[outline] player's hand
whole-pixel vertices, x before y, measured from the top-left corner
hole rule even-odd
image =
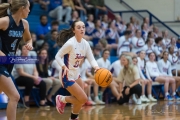
[[[25,46],[28,50],[32,50],[33,48],[32,44],[31,43],[27,43]]]
[[[63,69],[63,73],[62,78],[64,78],[64,76],[68,74],[69,70],[65,65],[61,68]]]
[[[94,72],[98,72],[96,71],[100,69],[99,67],[100,66],[97,66],[93,69],[95,69]]]
[[[121,98],[123,98],[123,96],[121,92],[117,97],[117,101],[118,100]]]

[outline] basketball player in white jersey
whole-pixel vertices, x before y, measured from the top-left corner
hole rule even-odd
[[[178,54],[175,54],[174,51],[174,47],[173,46],[169,47],[168,51],[169,49],[169,53],[168,60],[170,61],[171,65],[171,70],[173,75],[176,75],[176,65],[179,59],[178,58]],[[177,71],[178,76],[180,76],[180,70]]]
[[[142,50],[143,50],[144,44],[145,46],[145,41],[142,39],[141,34],[141,30],[137,29],[135,32],[136,36],[132,38],[132,48],[131,52],[133,52],[137,54]]]
[[[164,75],[160,72],[156,62],[155,59],[155,53],[153,52],[148,55],[149,56],[149,60],[146,64],[146,72],[148,79],[153,80],[151,81],[156,82],[162,83],[164,84],[165,100],[173,100],[173,98],[176,98],[175,87],[176,87],[175,80],[174,78],[171,78]],[[169,91],[169,85],[171,84],[173,94],[172,97],[169,95],[168,89]]]
[[[154,102],[158,101],[157,100],[153,98],[151,93],[152,89],[152,81],[147,79],[148,78],[144,78],[146,77],[144,76],[141,69],[139,69],[139,68],[138,62],[143,62],[141,61],[138,61],[138,58],[137,57],[133,57],[132,60],[133,60],[133,64],[138,67],[139,74],[141,78],[140,82],[142,85],[142,94],[140,98],[142,102],[151,102],[149,101]],[[147,88],[148,98],[145,96],[145,85],[147,85]],[[142,58],[142,56],[145,57],[145,52],[143,52],[145,51],[141,52],[141,56]],[[142,65],[142,63],[139,63],[140,64]],[[144,59],[143,60],[145,63]],[[141,59],[140,57],[140,60],[141,60]],[[142,76],[143,75],[143,78]]]
[[[81,21],[74,21],[72,24],[70,29],[61,31],[57,39],[57,44],[63,47],[59,50],[55,57],[58,63],[61,67],[63,69],[62,71],[62,75],[60,72],[60,77],[62,77],[62,83],[63,87],[67,89],[71,94],[73,96],[67,96],[57,95],[56,98],[56,106],[57,110],[60,114],[64,113],[64,108],[67,102],[73,104],[70,120],[78,120],[78,115],[80,111],[83,104],[85,104],[88,99],[83,89],[83,82],[81,78],[80,79],[79,65],[82,60],[86,57],[95,70],[96,72],[99,68],[98,65],[96,61],[93,56],[92,51],[89,44],[83,37],[85,33],[85,26],[83,22]]]
[[[99,101],[98,93],[99,87],[97,83],[95,82],[94,77],[91,72],[92,68],[90,64],[86,58],[85,61],[84,59],[80,65],[80,72],[81,78],[86,85],[87,83],[86,89],[86,91],[85,89],[88,99],[88,101],[84,104],[87,105],[93,105],[100,104],[102,105],[106,103],[104,102],[100,100]],[[91,98],[91,86],[93,86],[94,94],[94,102]]]
[[[171,68],[171,64],[168,59],[169,53],[166,51],[164,51],[163,54],[162,59],[158,61],[158,65],[160,72],[164,75],[168,75],[166,76],[173,77],[175,79],[176,83],[176,95],[179,95],[177,93],[179,85],[180,85],[180,77],[178,76],[173,76],[172,73]],[[177,98],[179,101],[180,98],[176,96],[176,100]]]
[[[146,44],[143,48],[143,52],[144,50],[146,54],[146,58],[145,56],[146,61],[150,59],[148,57],[149,53],[156,51],[155,50],[153,44],[154,40],[152,38],[148,38],[146,42]]]

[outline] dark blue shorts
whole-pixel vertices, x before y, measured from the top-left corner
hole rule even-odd
[[[156,78],[157,77],[151,77],[152,81],[155,82]]]
[[[68,78],[66,74],[63,79],[62,77],[62,83],[64,88],[66,88],[73,85],[75,82],[75,80],[68,80]],[[63,71],[62,72],[63,74]],[[79,77],[80,79],[80,76]]]
[[[0,76],[3,75],[7,77],[10,77],[10,74],[8,70],[5,66],[1,65],[0,66]]]

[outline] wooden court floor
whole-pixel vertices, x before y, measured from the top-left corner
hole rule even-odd
[[[119,106],[118,104],[110,104],[103,106],[87,106],[83,107],[81,111],[79,120],[180,120],[180,102],[169,102],[159,101],[161,102],[154,103],[150,103],[139,105],[132,105],[134,104],[128,105],[123,105]],[[62,116],[56,111],[55,107],[51,107],[50,109],[42,109],[34,107],[29,109],[19,108],[17,110],[17,120],[69,120],[70,112],[71,112],[71,108],[72,107],[68,106],[65,108],[65,112]],[[0,110],[0,120],[6,120],[5,111],[6,110]]]

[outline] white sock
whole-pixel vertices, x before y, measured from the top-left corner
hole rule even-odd
[[[88,100],[92,101],[91,97],[88,97]]]
[[[151,98],[153,96],[150,94],[149,93],[148,98]]]
[[[165,96],[169,95],[168,91],[166,94],[165,92]]]
[[[176,92],[173,92],[173,96],[176,95]]]
[[[61,96],[61,102],[66,103],[68,102],[65,101],[65,97],[67,96]]]
[[[95,96],[95,100],[94,98],[95,101],[99,100],[98,96]]]
[[[142,95],[142,97],[145,97],[145,95]]]

